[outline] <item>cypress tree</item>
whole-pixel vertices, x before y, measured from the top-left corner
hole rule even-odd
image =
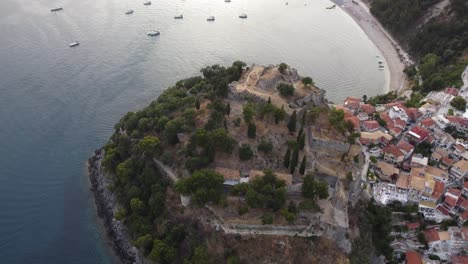
[[[226,115],[230,116],[228,115],[230,115],[231,107],[229,101],[228,104],[226,106]]]
[[[297,142],[299,142],[301,137],[303,133],[303,129],[302,126],[298,133],[297,138],[296,137]]]
[[[287,126],[290,132],[294,132],[296,131],[297,113],[295,109],[291,116]]]
[[[292,155],[290,167],[291,174],[293,174],[298,163],[299,152],[299,148],[297,147],[296,146]]]
[[[248,126],[248,137],[253,139],[256,138],[256,127],[255,123],[249,123]]]
[[[198,111],[200,108],[200,103],[198,99],[196,99],[195,102],[195,106]]]
[[[299,169],[299,173],[302,175],[304,175],[306,167],[306,156],[304,155]]]
[[[285,154],[284,159],[284,164],[285,168],[288,168],[290,163],[291,153],[290,149],[288,148]]]
[[[305,135],[306,134],[302,133],[298,140],[298,145],[300,150],[303,150],[305,145]]]
[[[271,99],[272,98],[268,97],[268,104],[271,104]]]

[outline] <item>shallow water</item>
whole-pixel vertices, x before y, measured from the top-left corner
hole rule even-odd
[[[298,69],[300,74],[313,77],[317,85],[326,90],[329,100],[338,101],[349,95],[372,95],[386,91],[388,72],[377,70],[378,50],[351,18],[339,9],[325,10],[331,3],[325,0],[290,0],[286,7],[285,1],[267,0],[232,0],[231,4],[220,0],[153,0],[152,6],[145,6],[138,0],[125,1],[91,0],[74,1],[40,0],[2,0],[0,6],[0,263],[111,263],[115,261],[98,226],[84,166],[86,159],[92,151],[102,145],[112,133],[114,123],[125,113],[145,106],[165,88],[179,79],[197,74],[201,67],[217,63],[228,64],[239,59],[249,63],[274,64],[284,61]],[[155,28],[161,31],[161,37],[147,38],[146,32]],[[81,42],[79,47],[69,49],[68,44],[76,39]],[[127,6],[136,10],[132,16],[123,15]],[[63,11],[51,14],[50,8],[62,5]],[[173,20],[177,10],[185,15],[183,20]],[[238,15],[245,10],[249,17],[245,20],[238,19]],[[210,13],[217,18],[212,24],[205,20]]]

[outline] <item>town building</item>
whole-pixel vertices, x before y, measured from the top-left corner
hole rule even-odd
[[[395,164],[398,164],[402,162],[405,156],[403,152],[397,147],[394,145],[389,145],[383,149],[384,157],[383,156],[384,161]]]
[[[450,169],[450,179],[456,182],[461,182],[463,179],[468,177],[468,161],[464,160],[457,161],[459,162],[454,163]]]

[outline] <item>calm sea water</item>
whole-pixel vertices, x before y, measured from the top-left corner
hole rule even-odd
[[[105,238],[99,228],[85,171],[85,161],[92,151],[105,143],[112,132],[114,123],[125,113],[145,106],[165,88],[179,79],[197,74],[201,67],[217,63],[228,64],[238,59],[251,63],[274,64],[284,61],[297,68],[302,75],[311,75],[320,87],[326,89],[328,97],[335,102],[349,95],[372,95],[386,90],[388,73],[377,69],[377,57],[380,53],[357,25],[341,9],[325,10],[331,3],[325,0],[289,0],[287,7],[284,0],[232,0],[231,4],[220,0],[153,0],[152,6],[143,6],[142,0],[117,1],[101,0],[62,1],[56,0],[1,0],[0,8],[0,263],[112,263],[116,261],[107,246]],[[154,28],[161,30],[161,37],[148,38],[145,33]],[[68,44],[76,39],[82,43],[78,48],[69,48]],[[64,6],[63,12],[51,13],[49,9],[56,6]],[[185,15],[181,21],[172,19],[177,10]],[[123,15],[128,6],[136,11],[132,16]],[[250,16],[247,20],[239,20],[238,15],[244,11]],[[214,24],[205,20],[210,13],[216,17]]]

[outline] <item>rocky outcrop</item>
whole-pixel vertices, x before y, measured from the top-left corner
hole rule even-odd
[[[104,154],[104,150],[100,149],[95,151],[94,155],[88,160],[89,177],[92,185],[91,189],[94,193],[98,216],[103,219],[107,234],[112,241],[113,246],[118,256],[119,256],[123,263],[129,263],[138,264],[143,263],[142,258],[136,248],[131,244],[131,240],[127,233],[124,224],[114,218],[114,213],[116,209],[116,204],[115,199],[112,193],[108,188],[109,182],[101,170],[101,164]]]

